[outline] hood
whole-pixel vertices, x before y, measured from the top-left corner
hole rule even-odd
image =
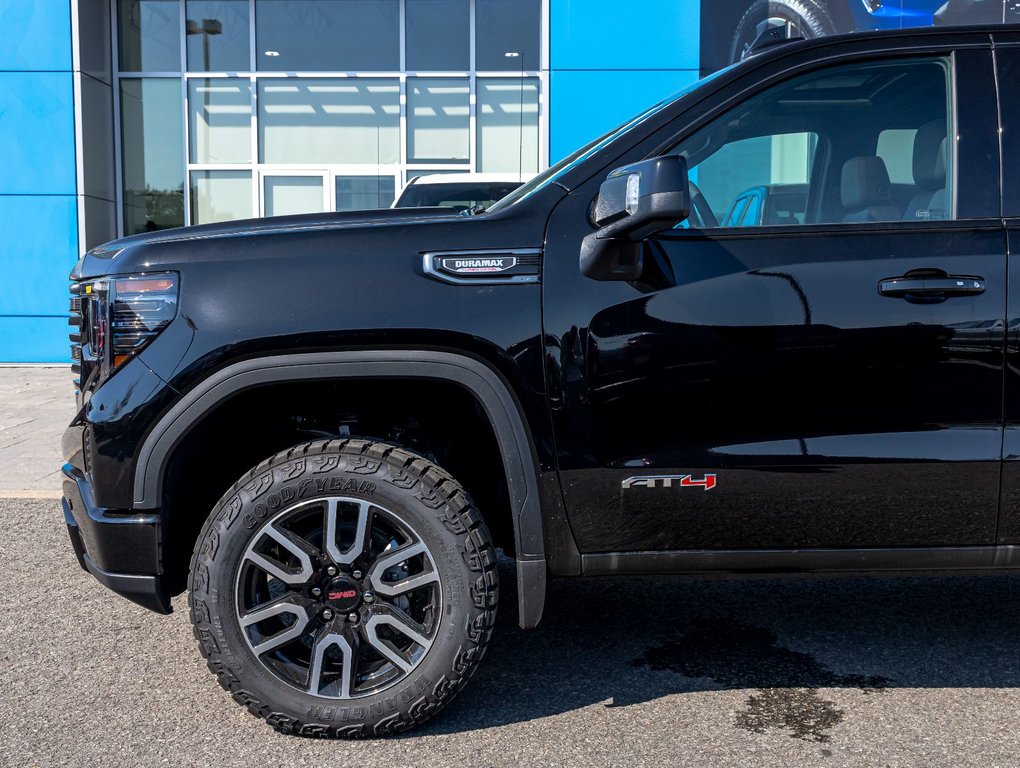
[[[93,248],[80,258],[71,274],[72,280],[103,275],[119,271],[109,263],[127,251],[153,245],[313,230],[340,230],[355,227],[380,227],[431,222],[460,217],[461,213],[455,209],[443,207],[423,207],[344,212],[333,212],[295,215],[230,221],[142,233],[123,237]]]

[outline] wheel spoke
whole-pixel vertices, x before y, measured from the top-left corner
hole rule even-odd
[[[342,634],[337,632],[324,630],[325,634],[321,635],[316,641],[313,647],[312,663],[309,670],[308,681],[308,691],[313,694],[318,695],[321,688],[321,683],[323,659],[327,650],[334,646],[340,648],[343,659],[340,694],[341,698],[349,698],[354,681],[354,672],[356,665],[357,641],[352,642]]]
[[[371,505],[366,501],[350,500],[356,502],[358,507],[358,514],[354,542],[350,548],[344,551],[337,546],[337,523],[338,509],[341,499],[331,498],[327,501],[326,520],[325,548],[328,555],[339,565],[351,565],[368,550],[370,527],[369,523]]]
[[[384,582],[380,579],[374,580],[373,585],[377,593],[389,597],[394,597],[439,581],[439,574],[432,569],[395,582]]]
[[[427,548],[423,542],[418,542],[396,549],[379,557],[371,566],[366,577],[375,592],[385,595],[394,595],[406,590],[393,591],[393,584],[388,584],[382,580],[383,574],[389,569],[412,557],[423,554],[427,554]]]
[[[425,633],[425,628],[395,606],[381,604],[373,607],[373,614],[364,622],[364,632],[367,642],[378,652],[406,673],[415,665],[392,645],[378,636],[378,627],[385,625],[391,627],[426,650],[430,648],[432,641]]]
[[[266,526],[262,533],[275,541],[284,549],[298,559],[300,566],[296,572],[293,568],[255,551],[253,547],[248,551],[246,558],[264,571],[288,584],[294,585],[308,582],[314,576],[314,568],[305,542],[298,543],[297,537],[294,538],[271,525]]]
[[[241,625],[246,630],[250,627],[270,618],[285,614],[289,614],[295,617],[294,623],[280,631],[263,639],[256,644],[252,644],[252,649],[257,656],[272,650],[298,637],[303,634],[311,619],[311,602],[296,595],[287,595],[260,607],[239,618]]]

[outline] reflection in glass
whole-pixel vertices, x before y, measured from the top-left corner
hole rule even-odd
[[[180,30],[180,6],[178,0],[118,0],[118,45],[121,71],[176,72],[181,71]]]
[[[248,218],[252,217],[252,199],[251,174],[247,171],[192,171],[191,176],[191,218],[193,224],[200,224]]]
[[[469,0],[406,0],[405,18],[406,28],[406,68],[411,71],[465,71],[470,69],[470,39]]]
[[[276,216],[320,212],[324,211],[323,198],[324,185],[322,176],[265,176],[264,181],[264,208],[266,216]]]
[[[188,71],[247,71],[250,67],[249,29],[250,25],[248,0],[187,0],[186,12],[187,18],[186,25]]]
[[[120,84],[124,226],[125,235],[184,225],[183,187],[184,179],[181,159],[183,155],[183,129],[180,111],[181,84],[178,78],[148,78],[144,79],[121,79]]]
[[[189,82],[189,137],[191,145],[190,159],[194,163],[248,163],[251,158],[251,89],[249,80],[238,78],[191,78]]]
[[[539,163],[539,112],[538,108],[539,86],[537,79],[497,78],[481,79],[477,80],[477,137],[478,170],[482,172],[517,172],[524,178],[537,172]]]
[[[539,70],[541,65],[539,54],[540,36],[541,0],[476,0],[476,70],[481,71],[506,71]],[[507,52],[518,53],[518,57],[506,57]]]
[[[316,163],[387,164],[399,162],[399,81],[389,79],[333,79],[301,78],[297,79],[260,79],[258,92],[259,158],[262,163]]]
[[[389,207],[395,198],[395,181],[393,176],[336,176],[336,211],[343,211],[379,209]]]
[[[271,71],[397,71],[400,67],[399,34],[399,0],[256,0],[256,28],[257,34],[256,69]]]
[[[410,78],[407,83],[408,115],[408,162],[463,162],[469,159],[470,127],[469,84],[466,79],[434,79]]]

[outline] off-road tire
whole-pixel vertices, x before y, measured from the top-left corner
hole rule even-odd
[[[463,487],[445,471],[419,455],[389,444],[350,439],[305,443],[271,457],[248,472],[219,501],[202,529],[192,558],[189,585],[190,616],[199,648],[222,687],[252,714],[284,733],[330,738],[362,738],[405,731],[433,717],[467,682],[482,659],[494,625],[498,595],[496,554],[484,522]],[[343,495],[387,505],[414,526],[433,556],[441,587],[442,603],[434,641],[416,667],[390,689],[358,698],[329,700],[289,686],[271,673],[250,649],[236,613],[236,581],[244,550],[266,524],[283,498],[306,500],[330,495],[343,488]]]
[[[730,62],[739,61],[745,48],[754,42],[757,36],[756,25],[765,18],[780,18],[792,23],[802,37],[810,39],[835,34],[838,28],[831,13],[814,0],[756,0],[742,16],[735,29],[730,52]]]

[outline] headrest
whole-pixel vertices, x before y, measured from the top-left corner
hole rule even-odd
[[[913,176],[915,184],[926,190],[934,190],[944,187],[946,182],[946,124],[944,120],[935,120],[920,126],[914,139],[913,162]]]
[[[876,156],[859,156],[849,160],[843,165],[841,183],[841,198],[844,208],[853,211],[876,205],[883,205],[889,203],[891,193],[888,172],[883,160]]]

